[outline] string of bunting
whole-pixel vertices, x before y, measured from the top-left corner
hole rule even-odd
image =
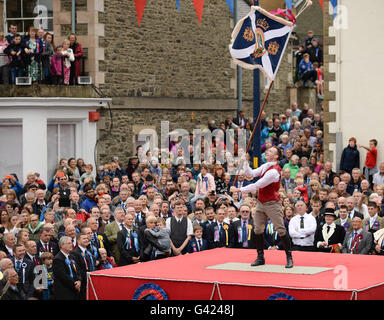
[[[137,16],[138,24],[140,27],[147,0],[134,0]],[[199,26],[201,23],[204,5],[204,0],[192,0],[198,19]],[[234,7],[233,8],[234,3],[233,0],[225,0],[232,15],[233,15]],[[330,0],[331,5],[332,3],[334,14],[334,19],[337,13],[337,0]],[[287,9],[292,10],[292,0],[285,0]],[[181,12],[180,0],[175,0],[176,4],[177,12]],[[324,10],[324,5],[323,0],[318,0],[323,10]]]
[[[134,0],[134,2],[136,10],[138,23],[139,27],[140,27],[147,0]],[[198,19],[199,25],[201,24],[202,17],[204,5],[204,0],[192,0],[192,1],[194,5],[195,9]],[[233,16],[233,0],[225,0],[232,14]],[[178,12],[181,12],[180,0],[175,0],[176,2],[176,7]]]

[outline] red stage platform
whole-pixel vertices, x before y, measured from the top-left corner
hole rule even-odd
[[[353,299],[363,300],[384,299],[384,257],[378,256],[321,253],[301,252],[294,251],[293,256],[295,268],[286,270],[290,273],[242,271],[209,269],[213,267],[228,263],[236,263],[247,267],[255,259],[256,250],[220,248],[191,254],[106,270],[98,271],[88,274],[87,296],[89,300],[129,300],[133,298],[136,290],[143,284],[150,283],[157,285],[164,290],[169,300],[267,300],[270,296],[301,300],[346,300]],[[266,264],[284,266],[286,262],[284,251],[265,251]],[[318,273],[310,274],[301,274],[300,267],[304,269],[313,269]],[[326,268],[321,270],[313,267]]]

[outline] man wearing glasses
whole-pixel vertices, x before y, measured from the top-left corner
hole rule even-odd
[[[258,190],[258,201],[254,218],[254,226],[257,254],[257,259],[250,265],[254,266],[265,265],[264,252],[264,231],[269,217],[279,235],[286,253],[287,261],[286,268],[293,268],[293,263],[290,239],[284,224],[282,206],[279,193],[281,176],[281,169],[278,164],[279,156],[278,148],[272,147],[265,152],[266,163],[254,170],[250,169],[248,161],[246,159],[246,155],[243,156],[245,175],[252,177],[261,177],[258,181],[245,187],[239,188],[231,187],[231,192],[238,192],[249,193]]]
[[[230,229],[231,233],[232,245],[235,248],[254,249],[256,248],[255,243],[255,234],[253,230],[253,226],[254,224],[253,220],[250,216],[250,207],[247,205],[242,205],[239,210],[241,218],[233,222]]]

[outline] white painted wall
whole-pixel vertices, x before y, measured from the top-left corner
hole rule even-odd
[[[40,173],[42,180],[48,184],[47,168],[47,122],[71,122],[76,123],[76,158],[80,157],[84,159],[85,163],[91,163],[95,168],[94,157],[94,148],[97,137],[97,126],[96,122],[89,122],[88,117],[89,111],[96,111],[98,107],[105,106],[107,99],[99,99],[45,98],[0,98],[0,119],[1,123],[13,122],[17,120],[22,122],[23,129],[23,177],[18,177],[24,184],[27,173],[31,171]]]
[[[360,0],[339,0],[340,10],[340,20],[336,20],[337,28],[330,28],[330,35],[336,37],[336,46],[330,48],[330,54],[336,54],[336,63],[330,66],[330,72],[336,72],[336,83],[330,83],[330,89],[336,91],[336,102],[330,102],[330,111],[336,112],[336,123],[329,125],[335,133],[339,132],[342,136],[342,145],[332,146],[339,153],[335,156],[334,163],[340,158],[342,149],[347,145],[350,137],[356,137],[358,144],[368,146],[369,140],[373,138],[378,139],[378,163],[384,160],[384,132],[383,128],[384,112],[384,89],[383,85],[384,63],[384,44],[383,40],[384,20],[381,13],[384,8],[384,0],[372,0],[364,2]],[[360,149],[361,168],[363,168],[366,155],[365,149]]]

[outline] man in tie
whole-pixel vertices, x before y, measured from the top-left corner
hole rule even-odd
[[[247,205],[242,205],[239,210],[240,214],[240,219],[232,223],[232,227],[230,231],[231,233],[231,247],[236,248],[240,248],[255,249],[256,245],[254,229],[254,224],[253,220],[250,216],[251,208]]]
[[[252,266],[265,265],[264,252],[264,235],[267,219],[269,217],[279,235],[282,241],[283,249],[285,250],[287,262],[285,268],[293,268],[293,261],[291,251],[291,242],[284,224],[284,216],[279,192],[281,184],[281,169],[278,162],[280,155],[280,151],[276,147],[272,147],[265,151],[265,158],[267,162],[255,170],[250,169],[246,153],[242,156],[244,164],[244,171],[246,175],[254,178],[261,177],[255,182],[245,187],[239,188],[231,187],[231,192],[251,193],[258,190],[258,203],[256,207],[254,226],[257,254],[257,258],[252,264]]]
[[[215,211],[213,207],[206,207],[205,210],[206,221],[201,223],[201,225],[203,228],[203,238],[206,239],[207,239],[208,235],[208,229],[210,225],[216,222],[215,217]]]
[[[34,279],[34,263],[24,258],[26,253],[25,248],[23,244],[16,244],[14,248],[14,256],[12,260],[15,267],[15,269],[19,276],[19,283],[23,284],[23,289],[25,294],[27,298],[32,297],[34,293],[34,287],[33,283]]]
[[[37,247],[37,251],[39,255],[39,256],[44,252],[49,252],[53,254],[54,256],[59,252],[58,247],[56,243],[52,241],[51,240],[51,229],[44,226],[40,235],[40,239],[36,243]]]
[[[60,250],[53,260],[53,270],[54,284],[53,284],[55,300],[77,300],[80,298],[81,280],[82,278],[80,272],[79,267],[71,256],[69,255],[72,250],[72,239],[66,236],[62,236],[59,241],[59,246]]]
[[[75,261],[76,265],[78,265],[81,277],[80,299],[85,301],[86,297],[87,273],[87,272],[91,272],[96,270],[96,259],[93,255],[87,248],[89,244],[89,240],[87,235],[81,233],[76,236],[78,245],[75,249],[70,252],[70,256],[72,256]]]
[[[118,232],[116,242],[120,253],[120,257],[118,262],[118,266],[123,266],[131,264],[139,263],[141,261],[140,256],[140,243],[143,241],[139,237],[137,230],[134,226],[134,215],[127,213],[124,219],[124,228]]]
[[[314,235],[316,231],[317,227],[316,220],[313,215],[306,213],[307,208],[305,202],[300,200],[295,203],[295,210],[297,214],[290,220],[289,227],[289,234],[292,239],[293,245],[293,250],[302,251],[314,251]]]
[[[106,235],[108,241],[111,248],[111,251],[116,263],[118,263],[120,255],[120,253],[117,246],[117,236],[118,232],[122,230],[124,227],[124,221],[126,213],[124,212],[123,208],[119,207],[116,207],[114,215],[115,216],[115,220],[111,223],[106,226],[104,230],[104,234]],[[134,214],[134,208],[132,207],[127,207],[127,213]]]
[[[100,261],[100,257],[98,249],[101,248],[105,248],[107,251],[107,256],[111,258],[113,260],[113,264],[115,264],[115,261],[112,255],[112,253],[109,242],[106,235],[104,233],[98,232],[98,223],[96,219],[94,218],[89,218],[86,223],[86,227],[82,227],[81,232],[87,234],[90,242],[88,247],[91,251],[93,255],[97,258],[98,261]]]
[[[216,210],[216,222],[211,224],[208,229],[208,237],[207,237],[209,249],[217,248],[222,247],[230,247],[230,236],[229,225],[224,222],[225,215],[225,211],[222,207]]]
[[[37,253],[37,246],[35,241],[30,240],[26,242],[25,246],[26,252],[25,259],[29,260],[34,263],[34,266],[42,264]]]
[[[335,223],[336,215],[333,209],[329,208],[325,212],[325,223],[322,225],[318,225],[317,229],[315,233],[314,245],[317,251],[324,252],[334,252],[339,253],[341,252],[342,244],[344,240],[346,232],[342,226]]]
[[[355,216],[352,221],[352,227],[353,229],[346,234],[342,247],[342,253],[361,254],[368,254],[372,248],[373,242],[373,237],[371,233],[362,229],[362,220],[359,216]]]

